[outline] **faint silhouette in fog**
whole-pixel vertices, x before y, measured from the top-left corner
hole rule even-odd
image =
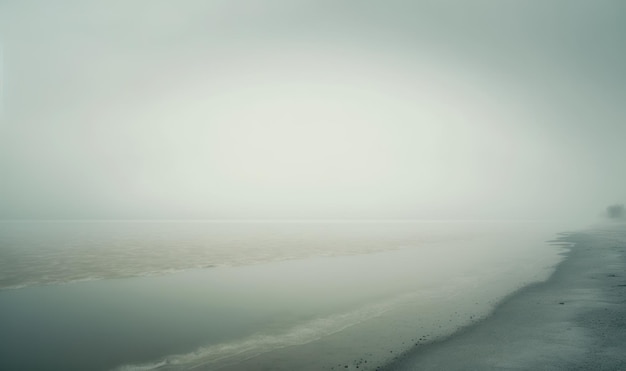
[[[606,210],[607,216],[612,219],[623,219],[626,215],[625,208],[623,204],[614,204],[609,206],[608,206]]]

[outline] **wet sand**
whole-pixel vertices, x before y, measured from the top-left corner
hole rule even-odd
[[[612,224],[582,232],[563,235],[558,241],[575,243],[549,280],[526,287],[504,300],[488,318],[459,332],[450,338],[416,347],[381,369],[386,371],[423,370],[626,370],[626,224]]]
[[[352,223],[333,226],[336,236],[325,242],[328,246],[343,244],[357,253],[340,256],[321,256],[146,276],[96,280],[63,284],[32,285],[21,289],[0,291],[0,370],[102,370],[121,369],[270,371],[354,369],[373,370],[388,363],[418,342],[425,343],[434,338],[447,336],[487,315],[501,298],[527,282],[535,282],[547,278],[561,259],[556,248],[547,248],[543,242],[563,228],[550,223],[466,222],[404,222],[399,223]],[[273,257],[282,255],[274,247],[297,242],[303,231],[309,231],[299,249],[309,252],[309,245],[324,241],[314,237],[328,225],[299,225],[276,227],[285,234],[266,240],[252,232],[251,241],[258,239],[258,251]],[[66,253],[46,258],[45,242],[50,234],[59,233],[64,236],[73,224],[68,223],[37,238],[38,226],[30,224],[17,231],[16,240],[33,232],[33,242],[39,242],[42,248],[29,251],[44,254],[40,261],[48,266]],[[164,241],[150,235],[159,225],[141,225],[142,229],[130,241],[182,242],[189,229],[176,223],[184,232]],[[96,249],[102,258],[108,254],[100,238],[116,226],[107,224],[103,231],[93,224],[95,244],[81,244],[84,256]],[[375,253],[362,243],[363,239],[379,241],[380,245],[404,247]],[[138,252],[128,266],[153,267],[151,259]],[[46,282],[47,270],[34,282]],[[227,236],[238,235],[233,225]],[[135,231],[132,226],[122,225],[124,231]],[[83,262],[92,268],[93,257]],[[17,242],[11,251],[21,251]],[[169,256],[179,251],[172,248]]]

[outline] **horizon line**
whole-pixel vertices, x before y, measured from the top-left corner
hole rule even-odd
[[[553,221],[564,220],[567,218],[522,218],[518,217],[496,218],[426,218],[422,217],[420,218],[0,218],[0,222],[331,222],[370,221],[472,221]]]

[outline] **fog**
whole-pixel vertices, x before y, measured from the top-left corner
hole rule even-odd
[[[0,1],[0,39],[2,50],[2,107],[0,129],[0,219],[294,218],[538,219],[596,217],[609,204],[626,200],[626,109],[626,3],[622,1],[303,1],[242,1],[79,1]]]

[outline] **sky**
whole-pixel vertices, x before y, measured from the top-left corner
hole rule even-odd
[[[3,50],[0,131],[0,219],[225,219],[289,218],[550,219],[598,216],[609,203],[626,202],[626,2],[620,0],[476,1],[186,0],[86,1],[0,0],[0,42]]]

